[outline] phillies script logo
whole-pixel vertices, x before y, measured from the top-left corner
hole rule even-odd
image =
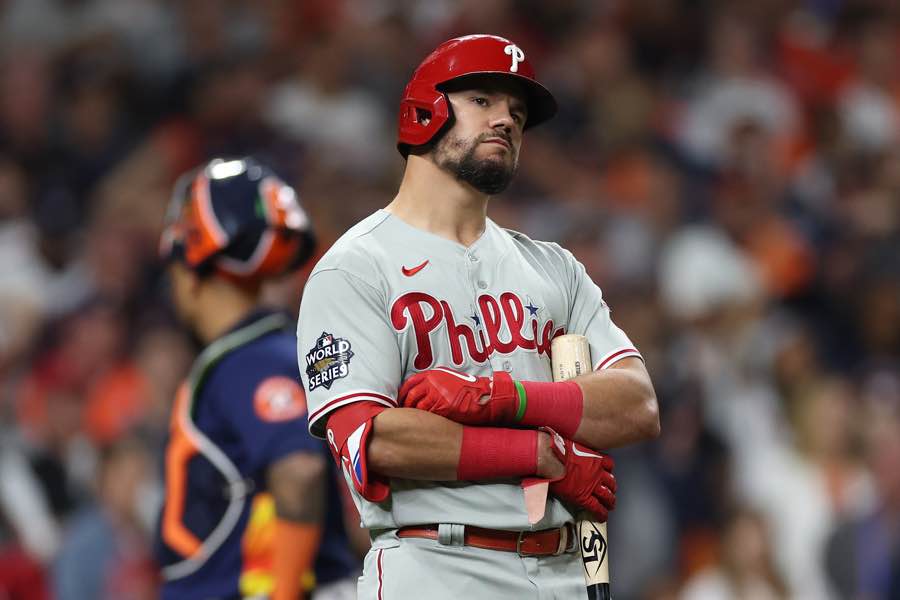
[[[541,328],[537,316],[537,307],[525,306],[520,298],[514,293],[506,292],[496,298],[490,295],[481,295],[476,302],[484,325],[476,330],[465,323],[458,323],[448,302],[439,300],[424,292],[409,292],[399,297],[392,305],[390,315],[394,330],[403,331],[412,323],[417,345],[417,354],[413,362],[416,369],[424,370],[432,366],[434,357],[430,334],[444,323],[449,341],[453,364],[463,365],[465,353],[477,362],[486,362],[493,353],[509,353],[516,349],[535,350],[540,354],[548,355],[552,339],[563,332],[563,328],[554,329],[554,321],[548,320]],[[477,316],[473,319],[477,324],[481,320]],[[508,333],[504,340],[504,328]]]

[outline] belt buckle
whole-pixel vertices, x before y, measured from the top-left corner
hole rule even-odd
[[[574,551],[576,544],[577,537],[575,527],[572,523],[567,522],[560,528],[560,539],[557,551],[553,554],[555,556]]]
[[[541,552],[533,553],[521,550],[525,535],[535,532],[525,531],[519,531],[516,542],[516,551],[518,555],[525,557],[550,555],[557,556],[565,552],[567,549],[570,537],[567,530],[564,527],[560,532],[560,542],[557,548],[554,552]]]

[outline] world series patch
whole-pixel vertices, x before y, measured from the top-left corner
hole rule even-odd
[[[306,372],[309,382],[309,392],[319,387],[329,389],[335,380],[345,377],[349,374],[349,363],[354,354],[351,350],[351,345],[346,339],[336,338],[331,333],[323,332],[317,340],[315,346],[306,354]]]

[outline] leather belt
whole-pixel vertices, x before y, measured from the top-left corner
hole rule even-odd
[[[575,541],[574,526],[568,523],[561,528],[537,531],[513,531],[489,529],[465,525],[463,540],[464,545],[493,550],[516,552],[522,556],[543,556],[558,555],[574,548]],[[401,538],[421,538],[438,540],[438,524],[400,527],[397,531],[397,536]]]

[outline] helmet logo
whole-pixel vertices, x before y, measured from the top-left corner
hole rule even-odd
[[[504,53],[511,56],[512,62],[509,70],[512,72],[517,72],[519,63],[525,60],[525,56],[524,51],[514,44],[510,44],[504,47]]]

